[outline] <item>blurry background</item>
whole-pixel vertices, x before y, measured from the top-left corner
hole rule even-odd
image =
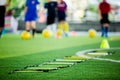
[[[98,31],[100,31],[99,22],[98,11],[98,7],[99,3],[103,0],[63,0],[67,3],[68,7],[67,16],[67,21],[68,21],[70,25],[70,30],[73,31],[71,30],[81,31],[85,31],[89,29],[87,28],[94,28]],[[25,2],[27,0],[12,0],[11,4],[8,8],[7,11],[8,13],[11,9],[13,11],[12,15],[14,19],[12,22],[14,23],[12,24],[16,23],[16,26],[18,24],[17,28],[14,29],[20,30],[24,30],[25,29],[24,18],[24,14],[23,16],[24,12]],[[108,15],[110,16],[111,23],[111,26],[110,31],[120,31],[119,24],[120,26],[120,1],[118,0],[107,0],[107,2],[108,2],[112,5],[113,11],[112,9],[112,14]],[[37,32],[41,32],[46,26],[45,25],[45,20],[46,12],[43,7],[45,2],[48,0],[40,0],[41,4],[38,7],[38,14],[39,16],[37,22]],[[7,30],[9,30],[10,26],[9,24],[11,21],[8,17],[6,20]]]

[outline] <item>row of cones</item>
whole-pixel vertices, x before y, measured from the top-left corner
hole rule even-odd
[[[100,46],[101,49],[109,49],[110,47],[107,39],[103,39]]]

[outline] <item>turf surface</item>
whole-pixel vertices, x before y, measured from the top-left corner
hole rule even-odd
[[[8,72],[17,69],[22,68],[26,66],[32,65],[36,65],[49,61],[59,58],[63,58],[66,56],[76,55],[74,54],[77,52],[83,50],[98,48],[99,48],[101,43],[102,39],[101,37],[97,37],[92,39],[87,36],[70,37],[66,38],[59,39],[51,38],[48,39],[44,38],[39,34],[38,35],[35,39],[27,40],[21,40],[19,35],[9,34],[7,34],[3,37],[5,38],[0,39],[0,80],[62,80],[60,79],[65,80],[119,80],[120,78],[120,63],[116,63],[112,62],[95,60],[88,60],[86,61],[70,67],[59,70],[54,71],[46,73],[17,73],[9,75]],[[111,48],[119,48],[120,46],[119,40],[113,40],[109,39],[109,43]],[[120,60],[120,50],[117,50],[115,54],[103,57],[106,58]]]

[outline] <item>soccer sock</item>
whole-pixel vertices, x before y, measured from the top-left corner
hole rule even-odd
[[[101,32],[102,32],[101,36],[104,37],[105,31],[104,26],[101,26]]]
[[[63,25],[60,23],[58,23],[58,29],[61,30],[63,29]]]
[[[56,31],[56,29],[57,27],[55,23],[53,24],[52,25],[52,30],[54,34]]]
[[[108,37],[108,27],[105,27],[105,36]]]
[[[51,31],[52,29],[52,24],[48,24],[50,25],[47,25],[47,29]]]
[[[63,26],[64,30],[64,36],[68,36],[69,28],[69,26],[67,22],[66,22],[63,24],[64,28]]]
[[[36,29],[32,29],[32,35],[34,36],[36,32]]]
[[[64,28],[64,32],[67,32],[65,33],[69,32],[69,26],[67,22],[66,22],[63,24]]]

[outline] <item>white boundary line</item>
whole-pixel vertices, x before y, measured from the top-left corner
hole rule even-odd
[[[92,49],[81,51],[77,52],[76,55],[79,56],[85,56],[89,58],[87,59],[91,59],[91,57],[84,55],[84,54],[92,51],[103,50],[109,50],[113,51],[117,49],[120,49],[120,48],[112,48],[108,49]],[[120,60],[107,59],[103,58],[94,58],[92,57],[92,59],[99,60],[103,60],[107,61],[120,63]]]
[[[111,59],[99,58],[91,58],[97,60],[101,60],[113,62],[120,63],[120,60],[115,60]]]

